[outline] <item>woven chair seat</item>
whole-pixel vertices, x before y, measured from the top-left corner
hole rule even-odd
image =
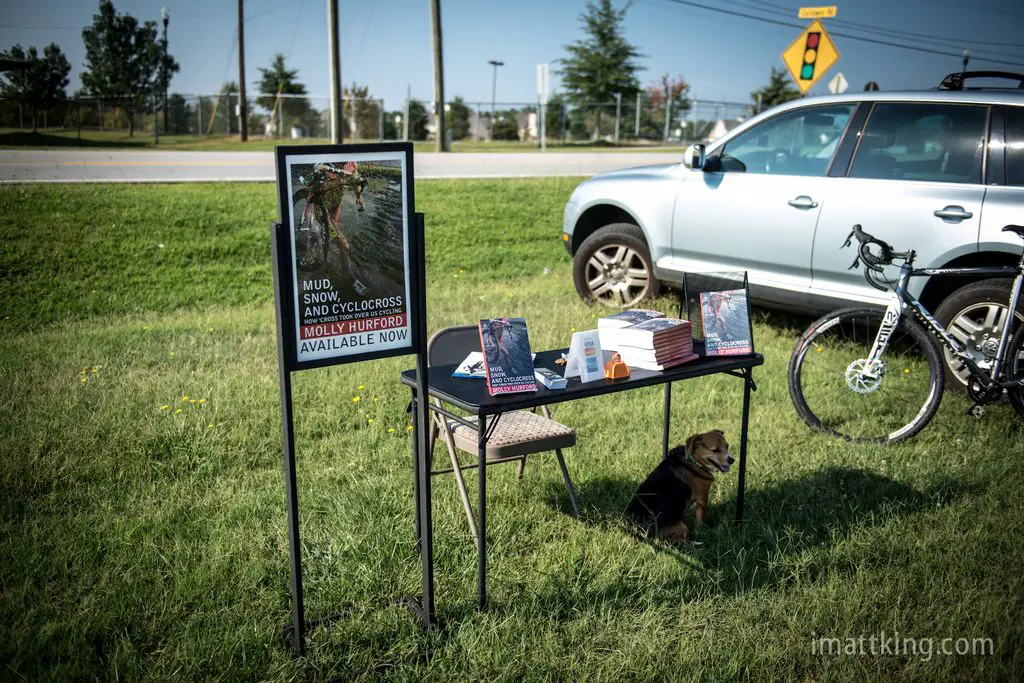
[[[486,445],[486,458],[491,459],[513,458],[540,452],[573,447],[576,442],[576,431],[555,421],[528,411],[513,411],[501,414],[495,428]],[[478,435],[476,429],[451,421],[450,425],[455,443],[460,450],[475,454],[478,450]],[[476,418],[470,417],[468,421],[475,422]]]

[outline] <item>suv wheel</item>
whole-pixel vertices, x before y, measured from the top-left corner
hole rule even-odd
[[[1011,280],[990,279],[971,283],[955,291],[942,302],[935,312],[935,318],[955,339],[966,345],[968,354],[977,362],[984,366],[993,362],[998,346],[999,338],[1008,316],[1007,305],[1011,287]],[[943,353],[948,381],[947,385],[964,391],[970,374],[966,366],[943,348]],[[1018,308],[1014,328],[1024,320],[1024,309]]]
[[[576,290],[583,299],[596,302],[610,307],[625,308],[635,305],[647,298],[656,296],[660,288],[659,282],[655,279],[650,254],[641,230],[638,226],[626,223],[616,223],[602,227],[585,239],[574,257],[573,274]]]

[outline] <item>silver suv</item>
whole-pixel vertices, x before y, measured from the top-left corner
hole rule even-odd
[[[679,283],[683,271],[748,270],[752,300],[768,306],[818,314],[854,302],[884,305],[885,294],[868,286],[859,268],[851,269],[850,251],[840,249],[854,222],[899,249],[916,249],[920,268],[1017,264],[1021,244],[1000,228],[1024,220],[1024,89],[963,89],[963,73],[945,79],[945,89],[922,92],[871,92],[801,99],[781,105],[750,119],[706,148],[698,144],[687,149],[681,162],[604,173],[587,180],[575,190],[564,210],[563,240],[574,259],[574,281],[580,296],[614,307],[629,307],[658,292],[661,283]],[[916,277],[914,292],[945,326],[984,359],[1005,320],[1009,281]],[[964,382],[966,371],[951,364],[950,377]]]

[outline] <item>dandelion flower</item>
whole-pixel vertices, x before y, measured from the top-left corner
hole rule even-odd
[[[175,352],[172,351],[168,353],[170,357],[174,357],[175,356]]]
[[[354,396],[352,399],[353,404],[354,403],[358,403],[360,401],[360,397],[359,396]]]
[[[177,408],[175,411],[175,414],[179,414],[183,412],[181,408]]]
[[[81,379],[80,377],[80,382],[84,383],[88,381],[87,378],[83,377]]]
[[[372,424],[376,421],[372,418],[368,418],[367,422],[369,423],[367,424]]]
[[[203,398],[198,401],[199,404],[203,404],[207,403],[207,399]]]
[[[142,328],[143,331],[149,331],[149,326],[147,325],[143,325]]]
[[[213,427],[214,426],[213,423],[209,423],[207,426],[208,429]]]
[[[574,333],[576,332],[576,328],[572,326],[570,331]]]
[[[374,396],[372,400],[375,402],[378,402],[380,400],[379,397]]]
[[[395,431],[396,430],[392,427],[391,427],[387,429],[388,433],[394,433]]]
[[[181,402],[185,402],[189,400],[189,396],[187,395],[182,395],[181,399]]]
[[[364,385],[359,385],[358,388],[358,390],[362,390],[364,389]]]
[[[413,427],[412,425],[407,425],[407,431],[412,431]]]
[[[160,406],[160,410],[168,410],[170,406],[166,404]]]

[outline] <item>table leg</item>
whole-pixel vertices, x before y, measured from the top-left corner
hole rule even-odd
[[[749,368],[743,372],[744,386],[743,406],[740,448],[740,458],[736,514],[737,521],[743,521],[745,484],[748,426],[751,389],[753,384],[752,372]]]
[[[487,562],[486,553],[487,543],[486,514],[486,439],[487,417],[481,414],[478,418],[478,508],[478,610],[483,612],[486,602],[486,568]]]
[[[663,459],[667,459],[669,447],[671,399],[672,391],[672,382],[668,382],[665,386],[664,411],[663,416]]]

